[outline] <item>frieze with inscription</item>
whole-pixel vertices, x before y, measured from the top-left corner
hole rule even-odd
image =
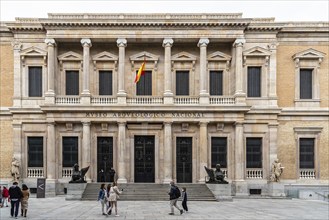
[[[204,117],[203,113],[193,112],[173,112],[169,113],[153,112],[120,112],[116,113],[98,112],[87,112],[89,113],[85,113],[85,117],[88,118],[142,118],[164,118],[168,117],[177,118],[200,118]]]

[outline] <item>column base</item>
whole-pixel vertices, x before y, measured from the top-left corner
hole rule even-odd
[[[117,183],[127,183],[127,179],[125,178],[119,178],[117,181]]]
[[[163,184],[168,184],[173,180],[170,178],[165,179],[163,180]]]

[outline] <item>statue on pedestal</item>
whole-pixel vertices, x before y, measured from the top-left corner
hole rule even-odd
[[[209,181],[205,182],[208,183],[225,184],[228,184],[228,182],[224,180],[224,174],[221,170],[220,168],[220,164],[216,164],[216,169],[214,170],[206,167],[206,166],[204,167],[209,177]]]
[[[79,172],[79,166],[76,162],[76,164],[74,164],[73,169],[71,181],[68,182],[71,183],[86,183],[86,181],[84,179],[85,175],[87,172],[89,168],[89,166],[85,168],[82,168]]]
[[[13,182],[18,182],[20,175],[19,169],[20,165],[19,161],[14,157],[12,158],[11,169],[11,174],[13,178]]]
[[[274,182],[278,182],[280,181],[280,177],[283,171],[284,167],[282,167],[281,162],[280,164],[279,159],[275,159],[273,163],[272,164],[271,172],[272,172],[270,177],[270,181]]]

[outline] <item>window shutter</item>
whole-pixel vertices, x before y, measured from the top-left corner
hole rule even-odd
[[[312,99],[312,71],[314,70],[310,69],[301,69],[300,72],[300,99]]]
[[[210,95],[223,95],[223,71],[210,71]]]
[[[99,71],[99,95],[112,95],[112,71]]]
[[[143,96],[143,95],[147,96],[150,95],[151,97],[152,93],[152,71],[146,71],[145,70],[144,75],[142,75],[139,81],[136,86],[137,86],[136,91],[137,89],[136,94],[139,95]],[[137,72],[136,73],[137,75]]]
[[[29,97],[42,97],[42,67],[29,67],[28,71],[28,84],[29,82],[28,89]]]
[[[66,71],[66,95],[79,95],[79,72],[77,71]]]
[[[248,97],[261,97],[261,67],[248,67],[248,84],[247,93]]]
[[[178,96],[182,95],[183,96],[188,96],[189,94],[189,71],[176,71],[176,95]]]

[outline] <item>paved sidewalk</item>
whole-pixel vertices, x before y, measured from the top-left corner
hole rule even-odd
[[[64,196],[57,196],[57,197],[41,199],[33,198],[30,199],[28,214],[27,218],[20,217],[17,219],[45,219],[49,220],[54,219],[62,220],[71,219],[139,219],[148,219],[152,220],[159,219],[200,219],[204,220],[213,219],[219,220],[226,219],[241,219],[252,220],[257,219],[290,220],[294,219],[299,220],[303,219],[308,220],[312,219],[323,220],[329,219],[329,203],[322,201],[315,201],[294,199],[290,200],[272,199],[236,199],[232,202],[188,202],[189,212],[182,215],[178,215],[178,210],[175,210],[175,216],[168,215],[170,210],[169,201],[118,201],[118,213],[121,217],[115,217],[113,215],[107,217],[100,214],[101,212],[100,204],[95,201],[66,201]],[[0,220],[10,219],[10,207],[5,207],[0,209]],[[178,205],[181,206],[181,200]]]

